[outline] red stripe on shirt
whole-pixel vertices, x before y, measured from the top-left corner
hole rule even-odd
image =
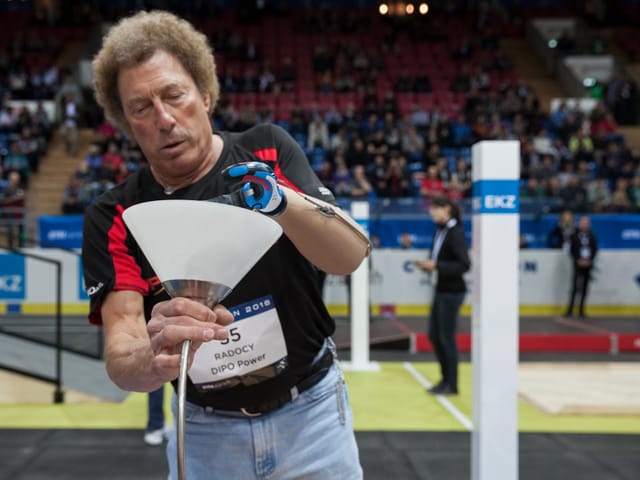
[[[141,276],[141,268],[130,254],[125,242],[127,234],[122,215],[124,208],[118,204],[116,207],[117,214],[114,218],[113,223],[107,233],[107,249],[112,259],[114,271],[114,280],[112,290],[130,290],[137,291],[143,295],[147,293],[148,289],[148,285]],[[101,307],[102,301],[94,306],[94,310],[89,313],[89,322],[95,325],[102,325]]]
[[[280,184],[281,183],[285,186],[299,193],[303,193],[303,191],[298,187],[290,180],[288,178],[281,169],[279,164],[276,164],[274,172],[278,180]]]
[[[127,231],[122,216],[124,208],[119,205],[116,208],[118,213],[114,220],[113,224],[108,233],[108,250],[113,260],[114,270],[114,290],[134,290],[144,294],[148,291],[148,287],[147,282],[141,277],[141,268],[129,251],[126,244]]]
[[[261,160],[266,161],[274,162],[275,164],[273,167],[274,173],[279,182],[285,186],[299,193],[303,193],[301,189],[294,184],[283,172],[278,161],[278,152],[276,148],[266,148],[260,150],[254,151],[253,154]]]
[[[275,148],[268,148],[259,150],[253,152],[253,154],[262,160],[266,161],[270,161],[277,162],[278,156],[277,149]]]

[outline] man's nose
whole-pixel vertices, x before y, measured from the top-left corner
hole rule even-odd
[[[168,130],[172,128],[175,123],[175,119],[171,113],[162,102],[158,101],[154,106],[156,114],[156,122],[158,126],[161,130]]]

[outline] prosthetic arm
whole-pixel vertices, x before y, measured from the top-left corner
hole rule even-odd
[[[257,210],[274,218],[283,228],[286,234],[307,259],[326,272],[343,275],[351,273],[370,252],[371,246],[365,231],[347,214],[340,208],[305,194],[297,192],[278,183],[276,177],[269,166],[261,162],[248,162],[227,167],[222,173],[225,180],[230,186],[233,192],[210,200]]]

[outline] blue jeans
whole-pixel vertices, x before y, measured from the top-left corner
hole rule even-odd
[[[276,411],[257,417],[240,418],[218,415],[186,401],[185,410],[185,442],[186,476],[187,480],[226,479],[257,479],[354,480],[363,478],[352,423],[352,413],[349,405],[346,387],[339,365],[335,361],[328,373],[319,383]],[[176,428],[174,428],[168,441],[167,452],[171,480],[177,480]],[[174,393],[172,404],[175,419],[177,417],[177,401]]]
[[[148,393],[148,419],[146,429],[147,432],[158,430],[164,428],[164,413],[163,408],[164,400],[164,386],[156,390]]]

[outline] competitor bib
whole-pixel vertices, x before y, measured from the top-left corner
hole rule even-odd
[[[234,321],[228,328],[228,338],[223,341],[211,341],[202,344],[195,354],[193,363],[188,373],[193,384],[200,392],[230,388],[239,384],[249,385],[256,384],[279,375],[288,366],[288,353],[281,326],[272,297],[269,295],[228,309],[234,314]]]

